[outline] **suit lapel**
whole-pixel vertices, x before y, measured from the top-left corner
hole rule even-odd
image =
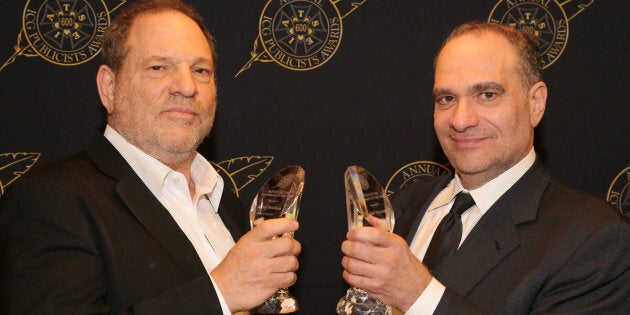
[[[415,184],[410,190],[400,192],[407,196],[393,196],[392,201],[396,217],[394,232],[406,239],[407,243],[411,244],[424,215],[431,203],[444,187],[452,180],[453,176],[444,176],[440,177],[435,177],[423,182]],[[408,205],[403,204],[408,200],[413,200],[414,204]],[[425,195],[425,198],[416,199],[417,195]],[[404,213],[400,211],[407,209]],[[428,189],[429,193],[425,193]]]
[[[225,184],[219,206],[218,213],[227,229],[228,229],[235,242],[247,231],[247,224],[248,222],[246,214],[243,210],[242,206],[239,201],[230,189],[228,189]]]
[[[116,190],[119,195],[130,211],[146,229],[165,249],[177,263],[181,266],[183,271],[190,277],[205,273],[205,270],[197,253],[187,237],[179,227],[170,214],[156,198],[152,194],[140,179],[136,175],[131,175],[120,180]]]
[[[190,277],[205,273],[205,269],[191,243],[169,213],[150,191],[113,146],[104,137],[88,151],[88,155],[92,158],[95,164],[100,170],[118,181],[115,189],[122,201],[133,215],[165,250],[180,266],[183,272]]]
[[[481,219],[473,229],[451,261],[447,262],[442,270],[435,274],[436,278],[451,289],[465,296],[508,255],[521,244],[517,233],[518,225],[536,219],[540,199],[549,182],[550,176],[539,160],[502,196],[496,202]]]

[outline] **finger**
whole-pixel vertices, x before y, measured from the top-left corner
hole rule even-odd
[[[359,276],[368,277],[372,277],[378,274],[378,266],[365,261],[346,256],[342,257],[342,265],[345,270],[350,273]]]
[[[258,282],[265,286],[272,287],[276,289],[281,288],[285,288],[289,286],[294,284],[297,280],[297,274],[293,271],[285,271],[283,272],[271,272],[265,273],[264,277],[260,277],[262,278]]]
[[[280,273],[293,272],[297,271],[299,267],[299,263],[298,259],[294,256],[284,256],[280,257],[276,257],[270,260],[271,264],[270,265],[270,273]]]
[[[274,283],[276,284],[276,288],[278,289],[283,288],[287,288],[291,286],[297,282],[297,274],[294,272],[287,272],[285,273],[278,273],[274,274]]]
[[[369,291],[369,290],[372,286],[370,285],[371,281],[369,278],[359,275],[354,274],[344,270],[342,276],[345,281],[352,286],[353,286]]]
[[[292,245],[289,252],[287,252],[287,255],[298,256],[301,252],[301,243],[294,239],[291,239],[291,243]]]
[[[385,247],[391,245],[395,240],[395,234],[386,231],[379,228],[373,227],[360,227],[352,230],[347,233],[347,238],[348,240],[372,244],[376,246]]]
[[[296,240],[292,238],[283,237],[281,238],[277,238],[269,241],[270,246],[273,246],[275,251],[276,255],[289,255],[296,256],[300,253],[301,249],[301,244]]]
[[[380,260],[382,253],[382,249],[372,244],[354,241],[345,240],[342,244],[341,250],[346,256],[363,261],[371,263],[376,263]]]
[[[301,244],[296,240],[291,238],[283,237],[278,238],[260,242],[255,245],[259,248],[263,248],[265,257],[270,257],[290,256],[294,257],[299,255],[301,251]]]
[[[299,227],[299,223],[296,221],[284,218],[274,219],[265,220],[261,223],[253,228],[251,237],[256,241],[261,241],[271,239],[276,237],[284,233],[288,233],[295,232]]]

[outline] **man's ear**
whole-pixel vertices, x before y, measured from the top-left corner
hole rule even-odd
[[[530,117],[530,122],[533,128],[537,126],[541,120],[544,114],[546,106],[547,92],[547,87],[545,83],[540,81],[533,85],[530,89],[528,93],[528,97]]]
[[[106,109],[108,114],[112,113],[114,109],[115,78],[116,78],[114,71],[109,67],[105,65],[101,65],[98,70],[96,79],[98,91],[101,101],[103,105]]]

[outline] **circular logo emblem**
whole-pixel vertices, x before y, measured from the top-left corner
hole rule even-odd
[[[509,1],[500,0],[493,8],[488,21],[508,25],[534,35],[538,40],[540,47],[540,51],[544,64],[543,68],[546,68],[555,62],[559,56],[563,53],[567,43],[569,34],[569,26],[566,14],[561,6],[556,0],[550,1],[531,0]]]
[[[628,167],[621,171],[615,178],[609,188],[606,200],[610,203],[622,213],[626,217],[630,218],[630,167]]]
[[[388,195],[390,195],[396,191],[401,189],[410,184],[415,182],[422,177],[431,176],[429,177],[440,176],[451,173],[451,169],[446,166],[430,161],[417,161],[408,164],[400,168],[389,180],[385,188]]]
[[[335,53],[341,43],[342,29],[342,18],[336,6],[329,0],[289,0],[287,1],[269,1],[261,14],[259,25],[259,32],[263,48],[276,63],[288,69],[302,71],[314,69],[326,63]]]
[[[44,59],[54,64],[67,66],[81,64],[95,57],[101,50],[101,42],[103,33],[110,23],[110,17],[105,5],[102,0],[60,0],[28,0],[23,12],[23,26],[26,39],[34,51]]]

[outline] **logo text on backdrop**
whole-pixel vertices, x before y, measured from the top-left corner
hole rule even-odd
[[[537,38],[540,46],[540,51],[544,64],[544,68],[548,67],[556,61],[565,50],[569,36],[569,21],[593,4],[595,0],[568,0],[561,3],[556,0],[499,0],[495,5],[490,14],[488,21],[494,23],[505,24],[515,28],[520,29],[533,35]]]
[[[343,27],[342,20],[364,3],[366,0],[357,1],[337,0],[269,0],[262,11],[259,21],[258,35],[253,45],[249,61],[234,75],[237,77],[252,66],[254,62],[273,62],[287,69],[297,71],[306,71],[314,69],[323,65],[333,57],[341,43]]]
[[[40,57],[53,64],[64,66],[72,66],[84,63],[98,55],[102,48],[102,37],[105,30],[110,25],[110,14],[127,1],[125,0],[113,0],[113,8],[109,10],[104,0],[28,0],[25,5],[22,17],[22,28],[18,34],[17,41],[13,53],[0,68],[0,71],[13,62],[18,56],[35,57]]]
[[[398,169],[389,179],[385,188],[388,195],[389,195],[415,182],[423,177],[432,177],[445,175],[451,173],[450,164],[441,164],[431,161],[414,161]]]

